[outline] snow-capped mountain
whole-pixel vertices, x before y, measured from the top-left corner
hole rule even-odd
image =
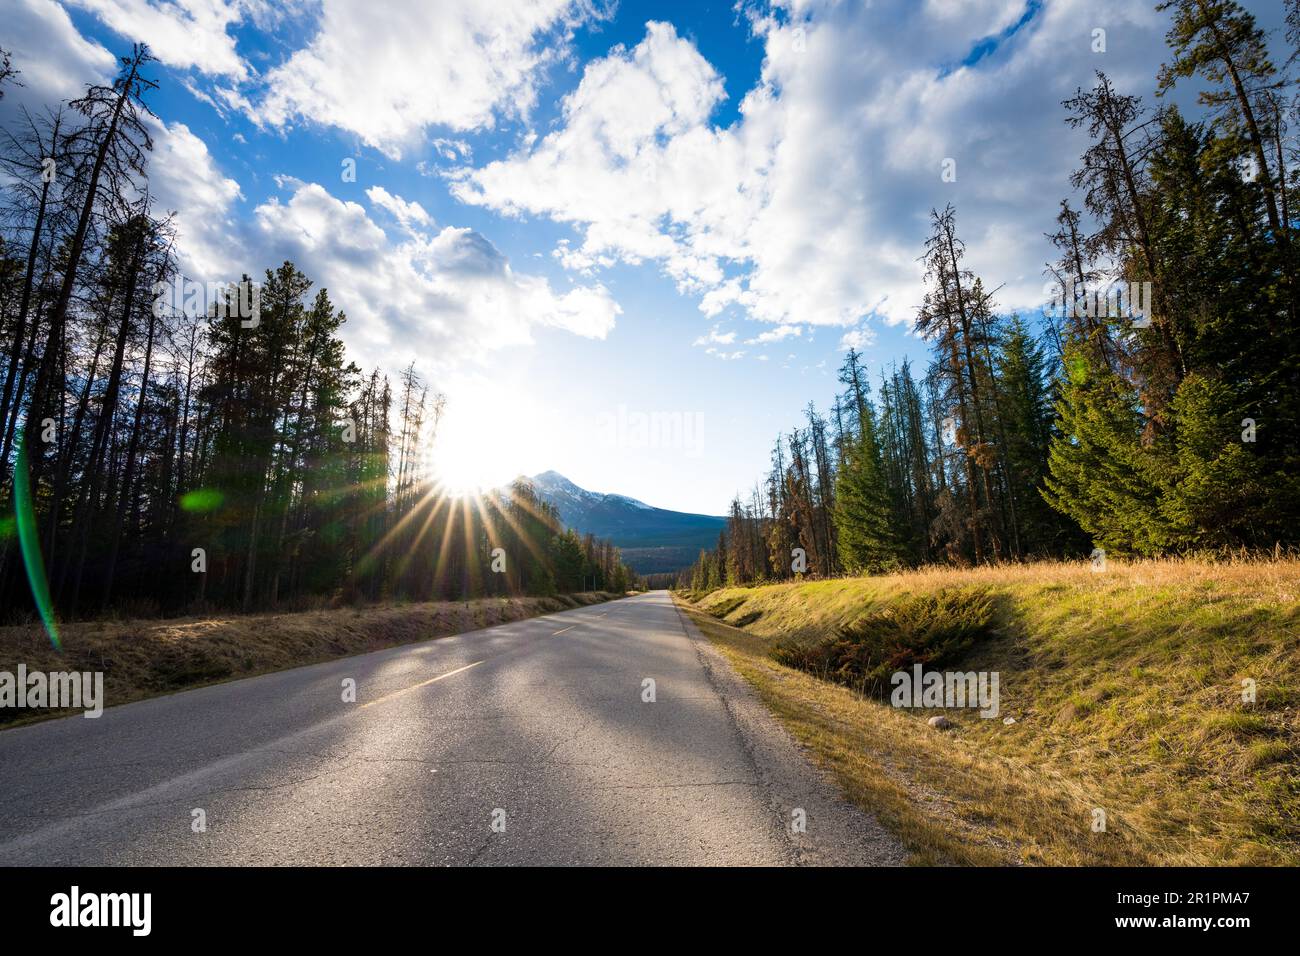
[[[620,548],[628,565],[641,574],[677,570],[692,564],[701,548],[714,548],[725,518],[685,513],[657,508],[625,495],[589,491],[578,486],[558,472],[546,471],[529,479],[541,497],[555,506],[565,524],[581,533],[590,533],[609,540]]]

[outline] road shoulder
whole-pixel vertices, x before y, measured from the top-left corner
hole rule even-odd
[[[694,649],[709,682],[721,698],[771,806],[781,821],[794,863],[807,866],[889,866],[905,864],[908,854],[902,843],[873,816],[851,803],[833,779],[811,761],[807,749],[797,742],[763,702],[749,682],[734,669],[721,651],[703,634],[674,595],[673,605],[683,630]],[[805,827],[801,833],[797,827],[801,821]]]

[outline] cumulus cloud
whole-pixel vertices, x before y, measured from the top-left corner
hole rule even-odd
[[[367,188],[366,194],[372,203],[386,210],[403,226],[409,228],[417,225],[426,227],[432,225],[432,219],[425,209],[416,201],[409,202],[391,194],[381,186]]]
[[[254,247],[295,262],[303,271],[330,289],[331,298],[349,313],[347,336],[350,345],[368,362],[391,365],[394,357],[432,353],[435,362],[456,360],[506,345],[528,343],[537,327],[558,328],[584,337],[605,338],[621,310],[604,286],[597,284],[556,291],[545,277],[516,272],[504,255],[482,235],[470,229],[447,226],[436,232],[411,229],[397,242],[372,220],[361,205],[336,198],[319,184],[287,181],[288,198],[272,197],[255,209]]]
[[[607,13],[589,0],[524,0],[508,6],[464,0],[386,5],[382,10],[355,0],[321,0],[309,41],[260,78],[239,57],[231,35],[236,24],[301,13],[305,3],[275,13],[263,0],[70,0],[116,30],[136,32],[190,74],[184,82],[221,112],[245,111],[273,128],[308,121],[333,126],[393,155],[439,128],[431,143],[456,198],[508,215],[545,217],[574,228],[550,253],[576,280],[568,291],[515,270],[480,232],[435,225],[426,209],[377,185],[366,191],[369,208],[340,200],[318,185],[285,180],[283,193],[236,217],[240,185],[222,174],[190,127],[176,122],[160,127],[153,188],[163,207],[176,210],[184,267],[200,276],[265,265],[291,251],[366,327],[376,355],[408,333],[480,345],[525,340],[539,326],[603,336],[619,309],[596,276],[615,265],[645,263],[661,270],[715,322],[740,312],[771,327],[740,340],[758,346],[825,325],[842,326],[846,345],[871,341],[866,316],[907,322],[922,297],[920,254],[928,209],[954,202],[970,266],[997,285],[1002,306],[1030,306],[1041,296],[1044,238],[1081,147],[1080,134],[1047,119],[1062,117],[1060,102],[1103,67],[1125,91],[1147,92],[1166,17],[1122,0],[937,0],[890,6],[803,0],[740,7],[764,54],[761,75],[727,126],[716,119],[727,96],[719,71],[669,23],[649,22],[640,41],[587,62],[553,126],[524,136],[508,157],[481,165],[455,131],[479,130],[531,109],[545,67],[570,57],[568,38],[577,25]],[[50,0],[10,0],[4,36],[26,88],[11,88],[2,108],[70,97],[114,72],[111,53],[78,34],[64,9]],[[733,347],[738,335],[715,327],[696,344]],[[1108,53],[1092,53],[1092,29],[1102,23],[1109,32]],[[956,182],[940,178],[945,159],[955,162]],[[343,283],[363,301],[346,301]]]
[[[484,3],[479,0],[414,0],[377,6],[370,0],[324,0],[315,38],[265,76],[265,90],[250,108],[256,120],[280,128],[299,118],[342,129],[395,158],[429,126],[468,131],[494,126],[498,114],[524,115],[536,101],[536,71],[564,54],[566,36],[580,23],[604,14],[591,0],[523,0],[513,3]]]
[[[150,183],[159,209],[175,211],[176,252],[183,275],[198,282],[231,282],[246,272],[258,278],[263,270],[288,258],[319,285],[327,287],[335,304],[350,316],[342,334],[362,365],[396,368],[412,357],[439,366],[482,355],[499,347],[530,343],[537,328],[552,328],[589,338],[605,338],[622,310],[600,282],[557,289],[545,277],[519,272],[487,238],[470,228],[433,228],[433,220],[421,206],[374,186],[365,193],[370,202],[392,215],[401,229],[394,238],[358,203],[340,200],[321,185],[286,176],[275,177],[282,194],[269,197],[248,214],[236,213],[242,194],[239,183],[223,174],[203,142],[183,123],[157,125]]]
[[[574,228],[580,240],[555,251],[565,267],[590,272],[617,262],[653,262],[712,317],[734,308],[777,327],[855,325],[866,315],[900,323],[911,319],[922,297],[921,251],[929,209],[954,203],[971,266],[1003,286],[1001,304],[1020,307],[1040,300],[1048,228],[1082,143],[1063,123],[1060,102],[1104,67],[1125,89],[1150,90],[1150,51],[1160,46],[1164,19],[1143,6],[1114,0],[1064,0],[1041,6],[1006,0],[933,0],[917,5],[870,5],[801,0],[750,17],[751,30],[765,45],[761,78],[739,103],[739,119],[724,128],[713,119],[726,94],[715,68],[669,24],[650,22],[640,43],[588,63],[577,89],[565,98],[559,126],[502,160],[454,171],[451,188],[459,199],[510,215],[543,215]],[[1113,40],[1104,59],[1091,51],[1091,29],[1104,22]],[[956,161],[956,182],[942,181],[944,160]],[[864,342],[866,332],[856,328],[846,338]]]
[[[589,63],[576,90],[563,100],[563,126],[510,158],[475,170],[462,170],[454,177],[452,192],[463,201],[486,205],[508,214],[539,213],[584,227],[584,241],[578,249],[562,246],[558,253],[566,266],[581,270],[608,265],[617,259],[633,263],[655,259],[686,289],[706,290],[724,279],[717,256],[739,253],[717,221],[731,206],[744,207],[740,150],[725,156],[727,139],[709,128],[707,119],[725,95],[720,77],[689,41],[679,37],[671,24],[651,22],[644,40],[631,50],[616,47],[608,56]],[[679,239],[663,228],[665,221],[685,231]],[[722,161],[722,169],[708,167]]]
[[[322,186],[282,176],[276,179],[286,197],[273,196],[253,209],[252,226],[234,220],[230,207],[240,195],[238,184],[220,175],[202,143],[182,124],[160,129],[155,181],[160,199],[190,181],[206,183],[204,190],[183,192],[189,202],[176,217],[178,258],[185,277],[202,282],[229,282],[245,272],[259,276],[262,269],[289,258],[319,285],[327,287],[335,304],[350,315],[343,334],[354,356],[365,366],[397,367],[413,357],[442,368],[504,346],[531,343],[536,328],[555,328],[589,338],[604,338],[613,328],[621,307],[600,283],[556,290],[545,277],[518,272],[492,243],[472,229],[447,227],[435,232],[415,228],[416,216],[404,222],[406,237],[396,241],[358,204],[337,199]],[[405,210],[415,206],[379,190],[388,199],[376,203]]]
[[[508,345],[530,342],[537,329],[551,328],[594,339],[609,335],[621,310],[609,291],[598,281],[557,288],[546,277],[517,271],[502,252],[478,231],[448,226],[438,230],[426,209],[377,185],[365,191],[367,199],[389,225],[387,230],[360,204],[339,199],[321,185],[275,176],[280,191],[247,210],[239,182],[224,173],[202,139],[184,122],[149,121],[154,142],[149,182],[157,213],[170,213],[176,232],[175,252],[182,275],[197,282],[228,282],[290,258],[350,315],[343,336],[363,363],[395,368],[403,357],[450,363]],[[12,52],[24,87],[7,87],[3,108],[42,105],[81,94],[86,82],[102,82],[113,75],[115,60],[107,50],[80,37],[64,9],[49,0],[16,0],[7,14],[4,47]],[[170,16],[205,24],[218,22],[219,3],[196,0],[163,4],[84,0],[111,25],[128,21],[115,18],[137,15],[151,29],[163,28],[147,18]]]
[[[93,14],[111,29],[128,40],[147,43],[154,54],[166,65],[182,69],[194,68],[201,73],[241,80],[249,75],[247,65],[236,52],[234,37],[228,32],[230,27],[241,22],[254,6],[254,0],[67,0],[72,4]]]
[[[7,85],[2,107],[7,111],[23,105],[34,114],[39,109],[82,94],[87,83],[102,81],[113,74],[116,62],[113,54],[97,43],[83,38],[72,23],[66,11],[52,0],[11,0],[4,11],[4,30],[0,45],[12,55],[12,66],[21,72],[15,79],[23,85]]]
[[[148,118],[154,148],[149,161],[149,187],[156,213],[170,214],[177,233],[176,253],[183,273],[201,276],[226,275],[237,266],[230,254],[238,245],[230,240],[237,227],[231,217],[232,206],[241,196],[239,184],[221,173],[202,140],[183,122],[168,123]],[[53,104],[82,95],[89,83],[108,83],[114,75],[118,64],[112,52],[78,34],[65,9],[50,0],[18,0],[8,9],[3,45],[12,53],[22,86],[8,86],[2,105],[6,111],[22,105],[34,113]]]
[[[239,184],[221,172],[202,140],[181,122],[153,124],[154,149],[150,162],[150,188],[155,210],[171,216],[176,235],[175,251],[182,274],[205,281],[233,281],[239,277],[241,268],[250,268],[241,261],[240,244],[235,240],[241,228],[232,214],[234,205],[242,196]]]
[[[379,6],[365,0],[68,0],[127,40],[146,42],[164,64],[222,82],[200,85],[190,76],[184,81],[189,91],[221,112],[238,109],[269,128],[283,128],[299,119],[338,128],[393,157],[420,140],[424,129],[476,130],[493,127],[500,116],[523,117],[536,102],[539,70],[570,57],[568,42],[577,26],[609,16],[604,0],[517,0],[507,3],[483,3],[478,0],[394,0]],[[249,21],[264,32],[277,31],[286,22],[311,39],[260,76],[238,51],[235,29]],[[433,146],[447,160],[466,161],[471,151],[464,141],[438,136]],[[39,0],[16,0],[34,6]]]

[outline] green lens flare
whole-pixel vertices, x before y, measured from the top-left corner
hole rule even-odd
[[[15,517],[20,547],[34,601],[53,647],[61,653],[61,643],[55,618],[36,526],[35,514],[31,494],[29,468],[24,436],[19,442],[14,477]]]
[[[213,511],[220,507],[224,500],[224,494],[218,489],[199,489],[183,494],[180,499],[180,506],[183,511],[195,513],[203,513]]]

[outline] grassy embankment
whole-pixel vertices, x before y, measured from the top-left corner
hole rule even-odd
[[[1300,561],[1212,564],[1176,562],[1113,563],[1102,573],[1086,564],[1049,563],[974,570],[933,569],[875,577],[715,590],[683,606],[818,762],[832,771],[852,799],[874,812],[906,842],[916,863],[1102,865],[1300,864]],[[974,710],[901,710],[888,705],[888,686],[873,698],[774,661],[773,648],[782,647],[784,660],[798,660],[793,648],[816,648],[839,629],[903,603],[955,590],[993,598],[993,624],[970,647],[930,669],[1000,672],[1001,714],[985,720]],[[938,712],[956,725],[944,732],[926,724]],[[1242,681],[1255,680],[1256,703],[1244,704]],[[1106,831],[1093,832],[1095,809],[1106,811]]]
[[[606,601],[619,596],[605,591],[553,597],[492,598],[468,601],[395,604],[276,614],[259,614],[153,620],[106,620],[64,624],[59,628],[64,652],[55,652],[40,624],[0,627],[0,670],[15,673],[20,661],[31,671],[104,671],[106,703],[110,706],[212,683],[309,664],[476,629]],[[65,711],[0,709],[0,726],[63,715]]]

